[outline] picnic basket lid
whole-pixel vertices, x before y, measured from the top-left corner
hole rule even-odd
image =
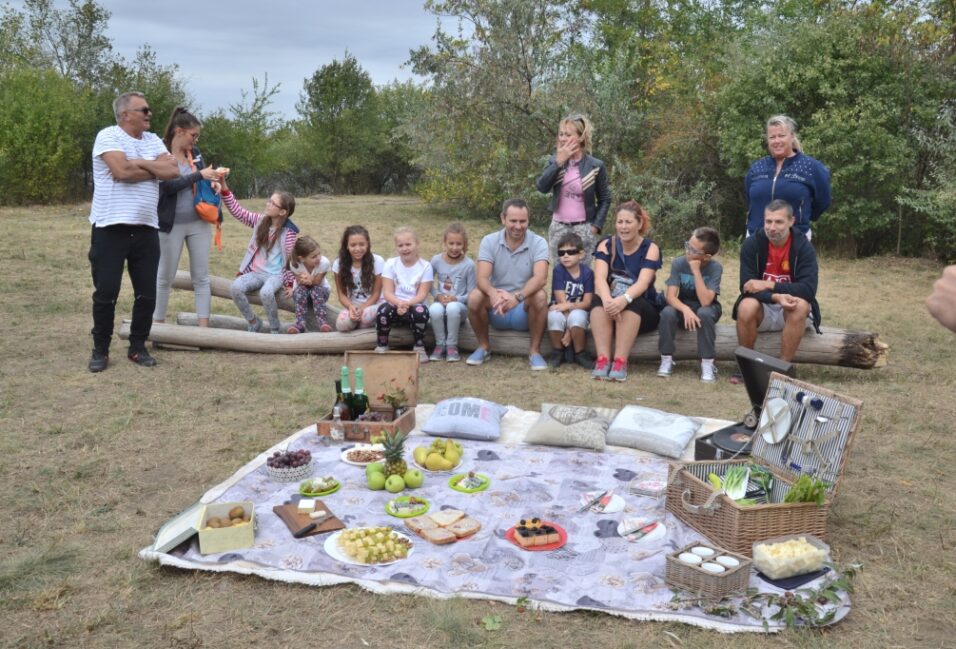
[[[761,409],[768,389],[771,374],[775,372],[796,378],[795,366],[790,362],[740,346],[734,351],[739,370],[744,379],[744,384],[752,405],[754,409]]]
[[[355,369],[363,367],[365,390],[372,408],[384,408],[389,407],[383,399],[384,394],[397,388],[404,389],[409,407],[417,406],[417,395],[419,379],[419,356],[417,352],[409,351],[391,351],[382,353],[371,351],[345,351],[345,364],[353,375]]]
[[[773,371],[769,377],[769,382],[762,410],[766,408],[766,401],[775,398],[783,398],[789,405],[791,416],[789,432],[783,440],[774,444],[765,439],[759,424],[754,436],[752,455],[793,481],[803,474],[810,474],[828,483],[827,493],[831,496],[835,495],[861,416],[862,401]],[[827,421],[817,421],[818,415]]]

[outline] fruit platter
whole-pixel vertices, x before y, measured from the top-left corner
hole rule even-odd
[[[414,463],[420,468],[428,472],[448,472],[453,470],[461,464],[464,452],[463,446],[452,439],[435,438],[429,446],[420,446],[414,449],[413,454]]]
[[[384,444],[361,444],[343,450],[340,456],[341,461],[354,466],[365,466],[372,463],[381,461],[384,457]]]
[[[382,453],[384,462],[374,462],[366,465],[366,472],[367,486],[373,490],[380,490],[384,489],[392,493],[397,493],[407,488],[419,488],[424,482],[425,476],[417,469],[409,466],[403,458],[405,450],[404,444],[408,435],[398,432],[393,434],[386,433]]]
[[[319,497],[329,495],[338,491],[341,487],[341,483],[330,475],[323,477],[317,477],[305,480],[299,484],[299,493],[304,496],[309,497]]]
[[[354,565],[388,565],[404,559],[411,555],[414,549],[414,545],[409,537],[388,527],[364,527],[341,530],[333,534],[326,539],[324,546],[326,553],[335,560]]]
[[[481,528],[481,523],[475,519],[468,516],[463,511],[455,509],[447,509],[430,514],[409,518],[405,521],[406,527],[429,542],[438,545],[445,545],[474,536]]]
[[[414,496],[400,496],[386,502],[385,511],[390,515],[399,518],[409,518],[423,515],[429,511],[430,505],[428,500]]]
[[[557,549],[564,546],[568,540],[567,532],[557,523],[542,520],[535,517],[528,519],[522,519],[513,527],[506,531],[505,538],[517,546],[528,551],[548,551]]]
[[[486,490],[490,486],[491,479],[486,475],[470,471],[471,472],[454,475],[450,478],[448,483],[451,488],[457,491],[465,493],[474,493]]]

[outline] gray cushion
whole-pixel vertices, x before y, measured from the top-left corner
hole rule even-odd
[[[611,445],[633,448],[672,458],[680,458],[685,448],[700,427],[700,422],[688,417],[645,407],[629,405],[622,409],[613,420],[607,431],[606,442]]]
[[[507,411],[505,407],[483,399],[468,397],[445,399],[438,403],[421,430],[425,433],[434,436],[448,437],[486,441],[498,440],[500,433],[500,420]]]
[[[544,403],[542,407],[542,413],[538,420],[525,435],[525,441],[528,443],[567,447],[577,447],[603,451],[605,447],[605,437],[608,427],[616,412],[612,409]]]

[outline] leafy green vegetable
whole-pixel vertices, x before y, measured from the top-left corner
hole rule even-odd
[[[750,473],[749,469],[745,466],[736,466],[727,470],[722,482],[723,488],[729,497],[734,500],[738,500],[744,498],[746,494],[746,490]]]
[[[770,498],[774,482],[774,478],[773,473],[766,468],[758,464],[752,463],[748,465],[751,473],[750,478],[765,494],[767,502],[770,502]]]
[[[825,503],[829,484],[817,478],[804,474],[798,478],[784,498],[784,503],[809,502],[814,502],[821,506]]]

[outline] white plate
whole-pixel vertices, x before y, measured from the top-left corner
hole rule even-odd
[[[367,450],[382,451],[384,447],[380,444],[376,444],[372,445],[368,444],[356,444],[356,445],[341,452],[340,458],[342,462],[355,466],[366,466],[371,463],[383,461],[384,458],[369,462],[357,462],[347,458],[348,453],[354,450]]]
[[[408,536],[399,532],[393,532],[399,537],[403,538],[412,542],[409,552],[405,558],[390,562],[369,564],[357,562],[342,552],[338,547],[338,540],[344,530],[340,530],[327,537],[324,543],[324,550],[329,556],[337,561],[353,565],[368,567],[374,567],[391,565],[408,558],[414,553],[415,548],[414,541]]]
[[[779,397],[769,399],[762,411],[757,430],[768,444],[772,445],[782,442],[788,434],[792,416],[788,402],[784,399]]]
[[[633,543],[647,543],[656,541],[665,538],[667,533],[666,527],[663,521],[658,521],[657,527],[643,537],[636,539],[629,537],[624,537],[629,541]],[[652,522],[653,519],[647,518],[625,518],[619,524],[617,528],[617,533],[622,536],[624,532],[628,530],[639,529]]]
[[[611,498],[606,507],[602,509],[595,509],[598,505],[593,506],[587,510],[593,513],[602,514],[607,514],[618,513],[624,510],[625,503],[624,499],[617,494],[612,494]],[[587,492],[580,497],[580,506],[583,506],[598,496],[602,492]]]

